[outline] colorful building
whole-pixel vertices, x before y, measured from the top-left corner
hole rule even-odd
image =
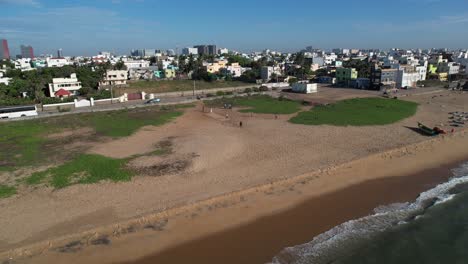
[[[1,39],[0,52],[0,60],[4,59],[9,60],[10,58],[10,54],[7,40],[5,39]]]
[[[438,66],[433,64],[429,64],[428,69],[428,74],[437,74],[437,72]]]
[[[176,70],[172,69],[165,69],[164,72],[164,77],[167,78],[175,78],[176,76]]]
[[[336,75],[337,81],[338,83],[343,82],[345,82],[357,79],[358,77],[358,73],[356,69],[354,68],[337,68],[336,71]]]

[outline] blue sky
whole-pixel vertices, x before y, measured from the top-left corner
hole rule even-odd
[[[49,53],[55,54],[57,49],[62,48],[65,55],[92,55],[103,49],[120,54],[128,54],[132,48],[147,48],[164,49],[214,43],[219,46],[246,52],[267,48],[284,51],[295,51],[310,45],[327,49],[339,47],[360,48],[389,48],[393,47],[410,48],[446,47],[451,48],[468,48],[468,0],[398,0],[386,1],[364,0],[355,1],[347,0],[324,1],[304,0],[238,0],[234,1],[210,0],[22,0],[0,0],[0,38],[8,39],[10,47],[14,54],[18,53],[20,43],[34,46],[36,54]]]

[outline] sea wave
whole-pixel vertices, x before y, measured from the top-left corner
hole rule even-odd
[[[375,214],[359,219],[349,221],[334,228],[314,238],[311,242],[304,244],[284,249],[279,255],[275,256],[270,264],[299,264],[312,263],[316,264],[327,263],[332,263],[336,258],[342,254],[344,249],[349,249],[363,242],[392,227],[403,224],[423,216],[426,209],[432,206],[450,201],[455,195],[450,192],[457,186],[468,184],[468,162],[452,170],[454,178],[445,183],[441,184],[430,190],[421,193],[414,203],[400,203],[377,207],[374,211]]]

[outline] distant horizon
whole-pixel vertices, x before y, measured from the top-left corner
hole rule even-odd
[[[387,50],[397,47],[404,49],[428,49],[436,47],[454,49],[468,49],[468,35],[463,34],[468,24],[468,12],[448,12],[444,10],[468,10],[468,3],[463,0],[396,0],[391,4],[404,7],[396,13],[386,12],[389,3],[379,3],[369,0],[351,4],[343,0],[334,1],[333,5],[328,3],[298,0],[293,0],[287,5],[279,5],[273,1],[260,0],[253,3],[246,0],[238,0],[235,5],[226,5],[213,0],[193,2],[186,0],[179,0],[173,3],[144,0],[72,0],[65,2],[57,0],[0,0],[0,7],[5,13],[0,19],[0,39],[7,39],[12,57],[20,53],[19,45],[32,45],[36,54],[56,54],[58,49],[62,48],[64,56],[90,56],[102,51],[108,51],[118,55],[128,55],[132,49],[179,49],[179,55],[183,48],[201,44],[214,44],[220,47],[245,53],[267,49],[283,52],[297,52],[310,45],[327,51],[336,48],[376,49]]]
[[[132,49],[128,50],[128,52],[118,53],[106,49],[100,50],[96,50],[96,52],[87,54],[65,54],[66,49],[62,48],[55,50],[55,52],[38,52],[34,46],[29,44],[21,44],[19,45],[32,46],[36,58],[37,57],[50,55],[52,56],[56,56],[59,49],[64,53],[62,57],[81,57],[79,56],[88,57],[95,56],[102,52],[108,52],[116,56],[130,56]],[[353,50],[351,49],[364,50],[373,50],[388,51],[392,49],[413,50],[417,49],[426,50],[437,49],[448,49],[449,51],[462,50],[468,50],[468,48],[464,48],[430,47],[420,47],[406,48],[402,47],[384,48],[377,48],[373,47],[369,48],[349,47],[340,47],[330,48],[314,47],[314,49],[321,50],[327,52],[331,52],[335,49],[346,49]],[[229,51],[233,51],[246,54],[250,54],[256,52],[261,52],[265,50],[269,50],[274,52],[287,53],[295,53],[300,52],[305,50],[307,46],[296,50],[285,51],[268,48],[259,49],[259,50],[244,51],[233,49],[226,47],[216,47],[219,48],[225,48],[229,50]],[[21,55],[20,48],[15,49],[11,45],[7,38],[11,58],[15,59],[17,55]],[[136,48],[132,50],[143,50],[148,49],[153,50],[160,50],[164,52],[168,50],[172,50],[176,51],[176,48]],[[178,49],[178,55],[182,55],[182,49],[190,47],[191,48],[196,45],[186,46]]]

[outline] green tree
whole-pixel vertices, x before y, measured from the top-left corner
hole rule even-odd
[[[115,69],[113,70],[127,70],[127,68],[125,64],[121,59],[120,61],[119,61],[115,64],[113,68]]]
[[[348,60],[350,61],[346,61],[343,63],[343,67],[350,68],[355,68],[358,72],[358,77],[361,78],[369,78],[371,74],[371,64],[366,60]]]
[[[239,79],[244,82],[256,83],[256,81],[260,76],[259,71],[253,70],[249,70],[245,72],[244,72]]]
[[[240,66],[245,67],[251,67],[251,65],[252,61],[249,59],[239,55],[229,55],[228,57],[227,55],[228,62],[232,64],[233,63],[239,63]]]
[[[288,83],[291,84],[299,82],[298,81],[298,79],[294,77],[290,77],[292,78],[289,78]]]
[[[1,68],[14,69],[15,66],[14,63],[13,63],[9,60],[0,60],[0,70]]]
[[[188,65],[187,66],[186,59],[188,57],[184,56],[179,56],[178,58],[178,62],[179,72],[186,73],[188,73],[187,69]]]

